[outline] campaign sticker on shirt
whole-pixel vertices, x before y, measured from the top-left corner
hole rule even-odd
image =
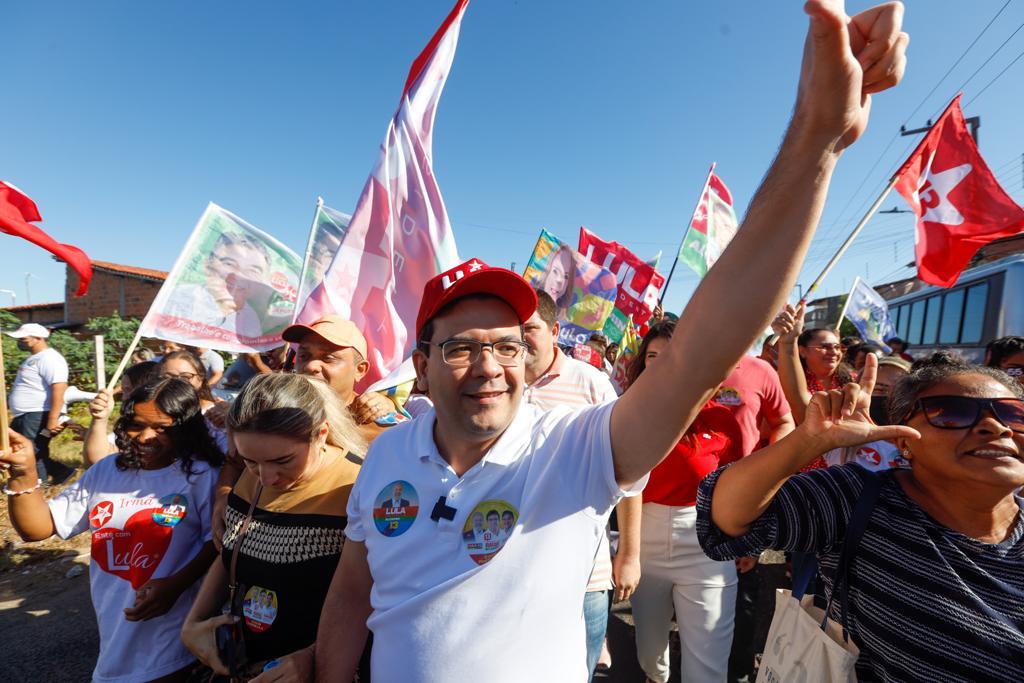
[[[479,504],[468,517],[463,530],[463,539],[470,556],[477,564],[482,565],[488,562],[501,550],[513,531],[519,515],[515,507],[503,500],[486,500]]]
[[[152,517],[154,522],[162,526],[175,527],[187,514],[188,501],[186,496],[177,492],[159,499],[161,509],[153,513]]]
[[[722,405],[735,407],[743,404],[742,398],[738,390],[732,387],[722,386],[717,393],[714,400]]]
[[[378,531],[386,537],[397,537],[409,529],[415,520],[419,509],[418,495],[412,484],[403,480],[398,480],[390,483],[381,490],[374,502],[373,515],[374,523]]]
[[[101,501],[94,506],[90,512],[89,518],[91,527],[98,529],[102,527],[113,517],[114,511],[114,503],[111,501]]]
[[[276,617],[278,610],[278,603],[277,596],[275,591],[257,586],[252,586],[245,594],[242,608],[245,625],[250,630],[257,633],[263,632],[270,628]]]

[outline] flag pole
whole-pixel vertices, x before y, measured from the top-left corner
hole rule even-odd
[[[323,198],[320,196],[317,197],[316,207],[310,230],[305,253],[298,283],[298,296],[296,300],[296,305],[293,314],[293,324],[299,313],[299,302],[303,300],[303,294],[307,297],[311,293],[303,291],[305,286],[305,279],[308,268],[318,224],[318,219],[324,204]]]
[[[658,304],[660,306],[666,293],[679,260],[679,255],[682,250],[686,237],[689,232],[693,222],[693,217],[696,213],[704,196],[708,189],[716,164],[714,161],[710,168],[704,185],[699,195],[689,222],[685,230],[681,239],[680,246],[676,253],[670,272],[663,286],[659,295]]]
[[[845,300],[839,315],[835,328],[837,336],[839,335],[839,331],[843,320],[846,314],[853,293],[857,288],[858,282],[860,282],[860,277],[856,276],[852,287]]]
[[[121,376],[127,365],[132,355],[136,349],[142,337],[143,325],[140,323],[139,327],[132,341],[123,356],[119,364],[115,370],[106,386],[107,392],[113,392],[113,388],[120,380]]]
[[[2,343],[0,343],[0,449],[5,451],[10,449],[8,429],[8,418],[7,402],[6,383],[4,371],[4,360],[3,356]]]
[[[799,301],[805,304],[821,284],[878,209],[899,180],[900,173],[893,175],[886,186],[854,228],[850,234],[825,266],[819,275],[807,289]],[[778,340],[778,335],[774,333],[768,341],[769,346],[774,346]]]

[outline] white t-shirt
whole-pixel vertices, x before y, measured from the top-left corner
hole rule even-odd
[[[546,412],[524,402],[510,426],[479,463],[459,478],[439,454],[433,438],[434,411],[386,431],[374,441],[349,498],[347,537],[365,543],[374,584],[371,593],[373,612],[367,623],[375,638],[371,664],[375,680],[414,683],[432,681],[587,681],[583,597],[609,514],[624,492],[616,485],[610,442],[611,403],[574,411],[562,406]],[[511,533],[494,538],[471,532],[474,513],[515,519]],[[409,505],[398,512],[387,507],[395,484],[400,482]],[[431,520],[431,512],[441,495],[453,510],[453,519]],[[646,481],[646,476],[628,492],[638,495]],[[493,648],[495,640],[514,643],[515,647]]]
[[[48,502],[58,536],[66,539],[90,529],[92,533],[90,576],[91,594],[100,632],[100,653],[93,675],[93,681],[129,683],[157,678],[178,670],[196,659],[181,642],[179,631],[201,585],[199,581],[183,592],[168,614],[136,623],[125,619],[123,609],[133,606],[137,590],[150,579],[166,577],[180,571],[211,538],[211,508],[219,468],[211,468],[204,462],[193,462],[194,475],[187,477],[178,462],[159,470],[118,470],[115,455],[100,460],[76,482]]]
[[[67,362],[59,352],[52,348],[48,348],[25,359],[19,368],[9,395],[9,405],[12,417],[27,413],[48,411],[52,404],[52,385],[56,383],[67,383],[69,374]]]

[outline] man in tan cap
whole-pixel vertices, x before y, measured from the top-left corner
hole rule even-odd
[[[295,369],[297,373],[317,377],[325,381],[349,409],[367,441],[371,441],[395,420],[389,419],[395,412],[395,405],[384,396],[374,393],[358,395],[354,387],[366,374],[369,368],[366,340],[354,323],[338,315],[327,315],[308,325],[296,324],[289,327],[281,335],[285,341],[298,344]]]

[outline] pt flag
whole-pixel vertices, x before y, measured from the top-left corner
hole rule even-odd
[[[979,248],[995,240],[1016,235],[1024,231],[1024,212],[1000,186],[982,157],[965,124],[957,95],[916,149],[896,173],[895,189],[903,196],[917,216],[915,250],[919,280],[944,287],[952,286]]]
[[[92,275],[91,260],[82,250],[74,246],[56,242],[50,235],[30,223],[43,221],[34,201],[10,183],[0,181],[0,231],[18,237],[25,239],[50,252],[68,264],[78,274],[78,287],[75,296],[83,296],[87,291]]]
[[[414,323],[426,281],[459,263],[453,232],[432,168],[432,130],[438,102],[454,58],[462,19],[469,0],[459,0],[424,50],[412,64],[397,111],[390,122],[378,159],[358,200],[347,231],[321,283],[314,288],[295,321],[308,324],[327,314],[336,314],[351,320],[363,333],[367,341],[370,370],[356,388],[360,392],[398,368],[414,346]]]
[[[140,326],[140,334],[188,345],[240,353],[269,351],[282,345],[281,335],[293,318],[301,261],[295,253],[272,237],[233,214],[212,203],[207,207]]]
[[[604,333],[611,342],[618,343],[624,334],[627,320],[631,317],[636,325],[643,325],[649,319],[658,302],[659,293],[665,279],[653,266],[636,255],[624,246],[614,241],[605,241],[581,225],[579,237],[579,251],[590,261],[610,270],[616,277],[618,285],[614,311],[606,323]]]
[[[856,328],[863,339],[879,344],[888,351],[891,350],[885,341],[897,335],[891,320],[886,300],[874,289],[859,277],[856,277],[845,306],[845,316]]]
[[[707,181],[681,245],[678,258],[703,277],[719,258],[737,231],[738,225],[731,193],[719,176],[714,173],[715,164],[712,164]]]

